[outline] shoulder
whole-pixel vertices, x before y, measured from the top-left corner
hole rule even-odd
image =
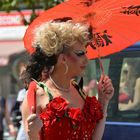
[[[28,98],[26,93],[24,100],[23,100],[21,109],[23,122],[26,121],[27,117],[29,116],[31,112],[30,103],[28,102]]]
[[[43,88],[38,85],[36,87],[36,92],[37,96],[40,96],[44,95],[45,92]]]
[[[136,87],[140,87],[140,77],[136,79],[136,84],[135,85]]]
[[[140,86],[140,77],[136,79],[136,84],[134,85],[139,86]]]
[[[33,81],[29,84],[28,93],[29,94],[37,93],[35,94],[38,96],[39,96],[43,94],[44,94],[44,89],[43,89],[41,85],[40,87],[40,82]]]
[[[136,82],[139,82],[140,84],[140,77],[136,79]]]

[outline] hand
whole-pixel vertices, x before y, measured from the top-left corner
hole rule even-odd
[[[30,137],[35,140],[36,139],[37,139],[39,133],[43,125],[42,121],[41,120],[38,115],[34,113],[34,107],[32,107],[31,114],[27,119],[28,129],[28,133],[29,137]]]
[[[102,104],[104,108],[107,108],[108,104],[114,93],[114,89],[110,78],[109,77],[105,75],[101,75],[101,77],[98,84],[98,92],[99,100]]]
[[[9,126],[9,130],[10,136],[16,136],[17,134],[16,128],[15,128],[13,124],[10,124]]]

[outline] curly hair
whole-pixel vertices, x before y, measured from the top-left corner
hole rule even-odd
[[[89,30],[89,26],[79,23],[73,23],[73,22],[69,20],[70,21],[62,22],[52,21],[45,23],[41,25],[35,30],[34,47],[36,47],[36,51],[32,54],[28,64],[27,66],[27,70],[26,71],[29,79],[31,80],[32,78],[38,80],[40,80],[41,73],[45,66],[47,68],[48,72],[57,62],[57,58],[61,52],[63,52],[68,48],[72,47],[75,43],[79,42],[86,46],[90,41],[91,43],[91,35]]]
[[[39,43],[39,45],[44,51],[48,56],[57,55],[62,52],[64,47],[70,47],[74,45],[75,43],[79,42],[84,45],[85,45],[89,42],[91,42],[91,38],[90,35],[91,35],[89,31],[89,26],[84,24],[78,23],[73,23],[73,22],[69,20],[70,21],[62,22],[56,22],[52,21],[45,23],[41,25],[35,30],[34,47],[36,47]]]
[[[32,81],[32,79],[39,80],[41,79],[41,73],[45,67],[47,68],[48,72],[50,72],[48,71],[52,68],[51,67],[55,65],[57,61],[57,57],[54,55],[50,57],[49,58],[40,47],[37,47],[35,52],[31,55],[26,68],[26,76],[28,80],[28,81]]]

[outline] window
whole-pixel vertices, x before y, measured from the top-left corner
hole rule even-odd
[[[140,52],[137,50],[132,50],[128,51],[124,51],[114,55],[110,56],[109,75],[112,80],[115,90],[114,96],[113,97],[109,105],[108,112],[108,116],[107,120],[113,122],[140,122],[140,107],[139,109],[140,103],[140,96],[139,98],[140,90],[140,70],[139,72],[140,66]],[[129,97],[124,94],[125,93],[124,91],[129,92]],[[132,65],[130,68],[130,64]]]
[[[114,95],[112,99],[109,104],[107,121],[112,122],[140,122],[140,90],[140,62],[140,49],[136,46],[137,47],[133,47],[123,51],[119,53],[113,54],[103,59],[102,60],[103,65],[105,73],[106,74],[111,78],[115,91]],[[97,80],[98,81],[101,75],[100,65],[99,64],[98,59],[94,59],[96,60],[90,60],[89,63],[86,74],[84,78],[84,85],[88,85],[89,81],[93,79]],[[126,96],[126,100],[124,102],[123,98],[125,97],[124,91],[129,92],[129,97]],[[92,90],[91,95],[97,95],[97,91]],[[129,103],[133,104],[133,108],[129,108],[130,106]],[[130,64],[132,65],[130,69]],[[127,80],[127,84],[125,83]]]
[[[120,78],[119,95],[119,109],[120,111],[131,110],[140,110],[140,70],[139,72],[140,66],[140,57],[135,57],[137,58],[124,58],[123,60],[121,72]]]

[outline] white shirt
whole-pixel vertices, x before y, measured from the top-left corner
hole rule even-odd
[[[24,88],[22,89],[18,92],[17,101],[22,102],[23,101],[26,94],[26,89]]]

